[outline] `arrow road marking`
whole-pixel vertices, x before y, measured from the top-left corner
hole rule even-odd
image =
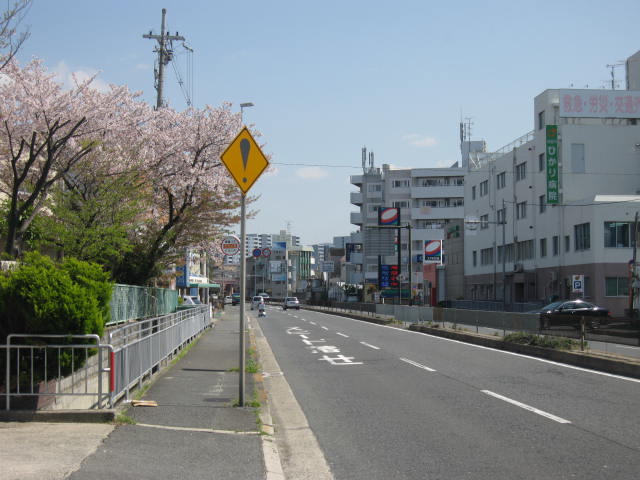
[[[486,394],[494,397],[524,409],[530,411],[547,418],[562,424],[569,424],[572,422],[570,421],[543,411],[536,408],[509,398],[487,390],[482,390],[482,392]]]

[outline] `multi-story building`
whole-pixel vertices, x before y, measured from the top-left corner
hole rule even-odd
[[[496,153],[471,153],[465,187],[466,239],[464,247],[465,297],[472,299],[497,299],[506,303],[540,301],[556,296],[562,298],[583,297],[611,310],[614,315],[622,315],[629,304],[629,264],[634,257],[634,235],[636,215],[640,208],[640,97],[640,91],[549,89],[535,97],[533,116],[535,129]],[[638,85],[639,73],[627,72],[631,82]]]
[[[379,283],[381,265],[398,265],[398,255],[395,241],[400,249],[400,279],[403,295],[415,297],[428,297],[431,292],[430,288],[438,285],[436,301],[452,295],[456,297],[462,293],[461,282],[448,284],[443,265],[429,267],[421,263],[424,253],[425,241],[432,240],[444,241],[444,251],[447,256],[446,231],[457,220],[459,224],[464,216],[464,177],[467,169],[457,167],[445,168],[427,168],[397,169],[385,164],[382,169],[374,167],[372,159],[366,167],[363,152],[363,174],[351,176],[350,181],[360,190],[351,194],[351,203],[359,207],[359,212],[351,212],[351,223],[359,226],[362,247],[360,255],[364,282],[365,300],[373,300],[373,293],[381,290]],[[378,217],[380,208],[393,207],[399,209],[401,229],[379,229]],[[399,230],[400,240],[395,239]]]

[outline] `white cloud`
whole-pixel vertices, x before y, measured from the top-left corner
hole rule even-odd
[[[99,71],[92,68],[81,68],[73,71],[64,61],[60,61],[53,70],[57,81],[61,82],[64,86],[64,88],[70,88],[76,84],[87,80],[95,76],[90,87],[103,93],[109,91],[109,84],[98,77]]]
[[[418,134],[407,134],[402,137],[403,141],[417,147],[431,147],[437,145],[437,141],[435,138]]]
[[[315,180],[324,178],[328,176],[328,172],[320,167],[305,167],[297,170],[296,173],[297,176],[306,180]]]

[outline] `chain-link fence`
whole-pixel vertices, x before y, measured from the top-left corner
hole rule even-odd
[[[131,320],[164,315],[172,313],[176,311],[178,303],[178,291],[169,289],[150,287],[144,287],[116,284],[115,286],[110,304],[111,308],[111,319],[106,325],[113,325]]]

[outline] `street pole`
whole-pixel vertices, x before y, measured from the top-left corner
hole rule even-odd
[[[631,319],[635,318],[633,307],[634,294],[634,290],[633,286],[635,278],[636,270],[637,248],[637,235],[638,217],[639,215],[637,211],[636,211],[634,219],[632,240],[633,254],[631,268],[630,279],[628,287],[629,293],[629,315]]]
[[[240,259],[240,308],[239,333],[239,405],[244,408],[245,386],[245,304],[246,282],[246,257],[245,253],[246,237],[246,198],[244,192],[241,196],[241,246],[240,250],[241,254]]]
[[[398,226],[397,231],[397,252],[398,274],[397,280],[398,285],[398,289],[399,305],[402,305],[402,282],[401,277],[402,279],[401,272],[402,271],[401,264],[401,228],[402,227]]]
[[[411,228],[412,228],[410,223],[407,224],[408,232],[408,241],[409,247],[408,264],[409,286],[409,306],[413,305],[413,301],[412,278],[412,239]]]

